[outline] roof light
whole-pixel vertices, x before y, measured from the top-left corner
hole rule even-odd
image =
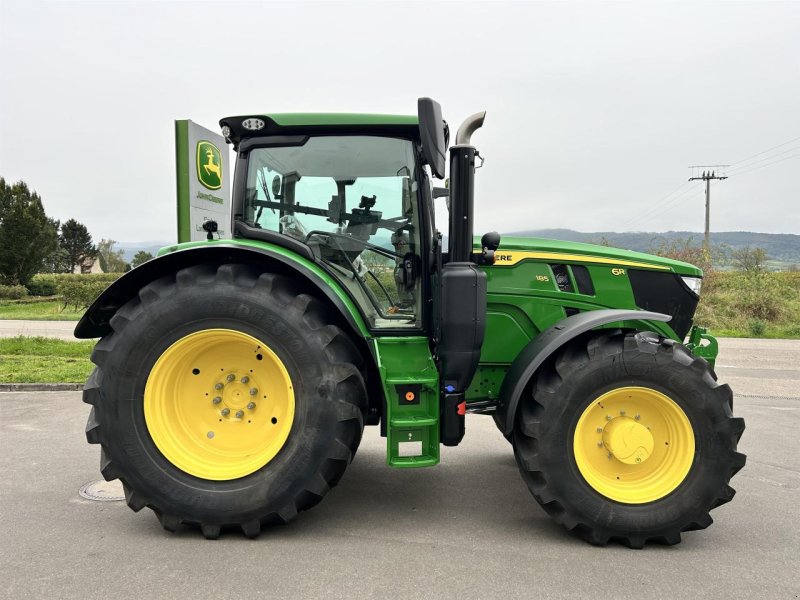
[[[265,127],[265,123],[262,119],[254,118],[249,118],[242,121],[242,126],[249,131],[255,131],[263,129]]]
[[[223,137],[227,139],[230,138],[231,131],[229,126],[228,125],[224,125],[221,130]]]

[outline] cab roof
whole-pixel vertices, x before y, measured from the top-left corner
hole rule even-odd
[[[220,120],[220,127],[227,126],[230,130],[229,140],[236,148],[241,139],[249,137],[288,134],[340,133],[359,134],[383,134],[407,136],[418,136],[419,121],[417,115],[400,115],[353,113],[272,113],[270,114],[255,114],[227,117]],[[259,128],[254,128],[253,123],[257,126],[263,123]],[[250,127],[244,126],[249,121]]]

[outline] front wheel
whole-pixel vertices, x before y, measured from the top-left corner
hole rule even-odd
[[[618,332],[594,334],[568,345],[538,372],[516,418],[513,440],[518,466],[533,496],[554,519],[592,543],[602,545],[613,539],[638,549],[649,541],[672,545],[681,541],[681,532],[707,527],[712,521],[708,511],[731,500],[735,492],[727,483],[745,463],[745,456],[735,451],[745,423],[731,414],[732,394],[728,385],[718,385],[704,360],[693,356],[684,346],[651,333]]]

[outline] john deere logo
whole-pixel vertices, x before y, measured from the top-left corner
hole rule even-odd
[[[207,141],[200,141],[197,145],[196,155],[197,171],[198,179],[203,186],[211,190],[215,190],[221,188],[223,175],[222,170],[222,163],[220,150],[213,144]]]

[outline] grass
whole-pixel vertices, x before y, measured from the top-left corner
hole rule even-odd
[[[74,342],[40,337],[20,337],[0,339],[0,383],[80,383],[86,380],[92,369],[92,365],[89,359],[95,341]]]
[[[757,274],[747,274],[736,272],[715,272],[709,274],[704,282],[695,322],[710,329],[713,334],[722,337],[751,337],[781,339],[800,339],[800,273],[786,272],[769,272]]]
[[[84,310],[76,310],[72,307],[63,308],[63,304],[59,301],[50,298],[35,301],[29,300],[18,301],[6,300],[0,301],[0,320],[29,320],[76,321],[80,319],[83,314]]]

